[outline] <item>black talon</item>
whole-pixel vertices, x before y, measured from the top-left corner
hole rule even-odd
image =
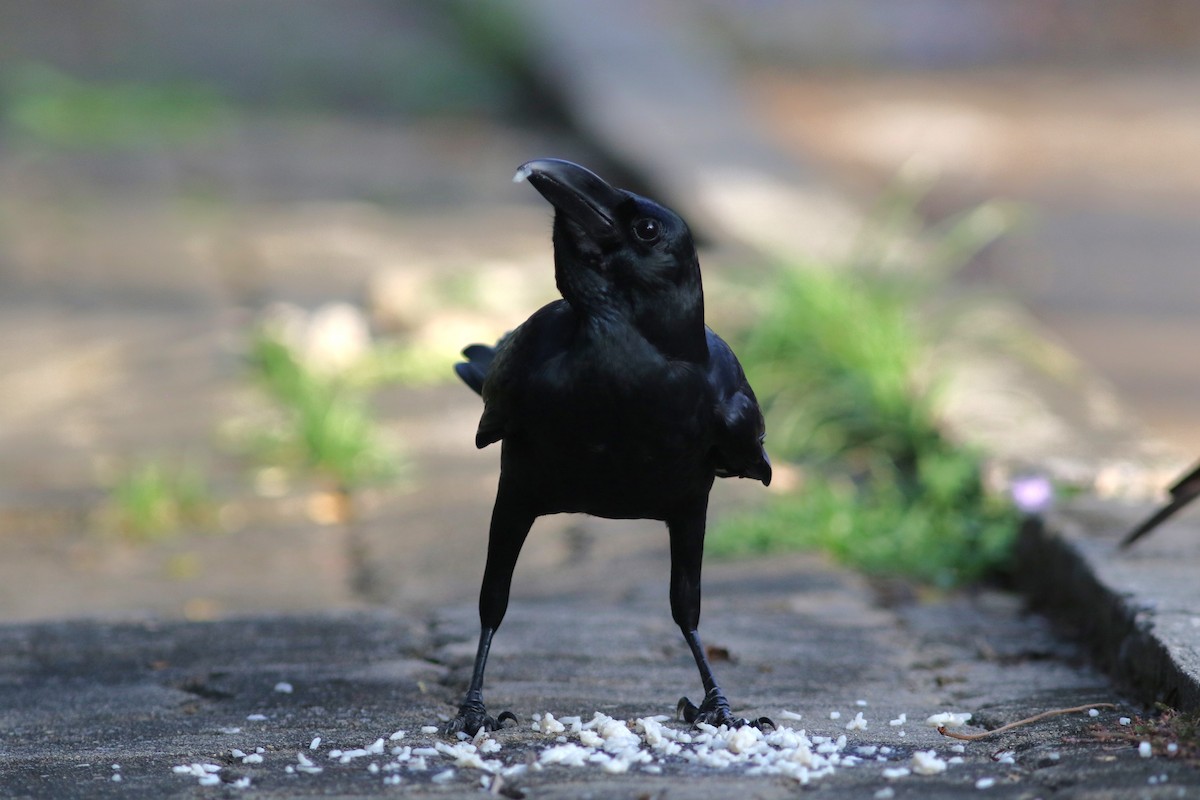
[[[694,704],[685,696],[678,701],[676,713],[677,717],[690,724],[695,722],[699,714],[699,708]]]
[[[677,704],[677,717],[681,717],[686,722],[692,724],[704,723],[718,727],[724,724],[732,729],[748,725],[762,730],[764,725],[777,730],[775,723],[769,717],[760,717],[752,721],[747,719],[734,717],[726,700],[719,690],[714,689],[709,692],[701,706],[697,707],[686,697],[682,697]]]
[[[506,718],[517,719],[512,713],[507,711],[501,714],[498,720],[487,714],[486,709],[481,700],[470,698],[460,706],[457,716],[448,722],[444,729],[444,735],[453,736],[462,731],[472,737],[481,730],[492,731],[500,728]]]
[[[444,729],[444,735],[453,736],[460,732],[464,732],[470,736],[475,736],[480,730],[489,731],[500,730],[506,721],[511,720],[519,724],[519,719],[510,711],[504,711],[496,717],[488,715],[482,702],[472,699],[465,702],[460,706],[458,715],[447,724]]]

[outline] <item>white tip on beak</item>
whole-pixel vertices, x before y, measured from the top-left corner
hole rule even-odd
[[[518,168],[512,179],[514,183],[520,183],[528,179],[532,172],[533,171],[528,164],[524,164]]]

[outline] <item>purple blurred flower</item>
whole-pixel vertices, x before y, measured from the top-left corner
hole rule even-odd
[[[1032,514],[1042,512],[1049,507],[1053,499],[1054,492],[1052,484],[1046,477],[1039,475],[1019,477],[1013,480],[1010,487],[1010,491],[1012,499],[1017,508],[1023,512]]]

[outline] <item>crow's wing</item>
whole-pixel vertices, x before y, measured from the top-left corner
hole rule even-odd
[[[470,387],[475,388],[474,380],[481,375],[479,391],[484,401],[484,410],[476,433],[476,446],[482,448],[503,438],[508,428],[515,406],[519,403],[527,378],[547,360],[563,350],[573,319],[573,313],[566,301],[560,300],[544,306],[518,327],[501,338],[493,348],[482,345],[471,345],[462,352],[469,360],[456,366],[456,371]]]
[[[503,337],[495,347],[479,344],[468,345],[461,353],[467,360],[454,365],[455,372],[473,391],[482,396],[483,387],[495,356],[496,350],[503,342]]]
[[[709,357],[707,378],[715,397],[716,429],[714,439],[716,454],[716,474],[721,477],[743,477],[758,480],[768,486],[772,476],[772,468],[763,444],[765,436],[765,422],[756,398],[733,351],[716,333],[706,328]]]

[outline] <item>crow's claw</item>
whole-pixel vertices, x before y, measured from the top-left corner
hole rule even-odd
[[[499,730],[507,720],[518,721],[517,717],[510,711],[505,711],[494,718],[487,714],[483,703],[475,700],[468,700],[461,705],[457,716],[448,722],[444,730],[445,735],[452,736],[461,731],[471,736],[476,735],[480,730],[489,731]]]
[[[686,722],[694,725],[703,723],[717,727],[725,725],[731,728],[736,728],[748,725],[762,730],[764,726],[777,727],[769,717],[760,717],[754,720],[734,717],[727,701],[719,690],[712,690],[698,708],[686,697],[682,697],[677,704],[677,714]]]
[[[682,718],[684,722],[694,723],[699,716],[699,708],[685,696],[680,698],[677,705],[677,718]]]

